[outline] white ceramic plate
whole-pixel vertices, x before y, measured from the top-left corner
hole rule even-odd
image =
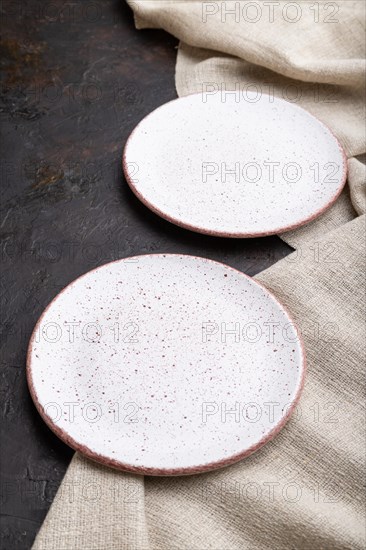
[[[247,93],[245,97],[218,93],[213,95],[195,94],[169,102],[157,109],[140,122],[127,141],[123,160],[124,172],[131,189],[146,206],[166,220],[191,230],[212,235],[230,237],[252,237],[280,233],[306,223],[318,216],[336,200],[346,181],[346,158],[338,141],[325,125],[297,105],[263,94]]]
[[[284,308],[265,288],[240,272],[222,264],[201,258],[181,255],[145,255],[110,263],[88,273],[67,286],[51,303],[38,321],[30,342],[27,363],[28,382],[33,399],[44,420],[57,435],[73,448],[98,461],[123,470],[154,475],[188,474],[217,468],[236,462],[257,449],[276,434],[285,423],[299,397],[303,382],[305,366],[304,351],[297,331]]]

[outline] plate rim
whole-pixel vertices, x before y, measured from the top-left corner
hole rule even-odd
[[[26,357],[26,378],[30,394],[34,404],[43,421],[58,438],[74,450],[93,461],[120,471],[141,475],[158,476],[176,476],[198,474],[211,471],[225,467],[240,461],[255,452],[276,436],[289,420],[299,400],[303,390],[307,368],[307,362],[304,342],[301,333],[288,310],[267,287],[253,278],[237,269],[221,262],[200,256],[176,253],[160,253],[141,254],[118,259],[101,265],[86,272],[76,278],[63,288],[48,304],[36,322],[29,341]],[[277,305],[284,311],[295,330],[297,336],[301,354],[300,371],[300,379],[296,393],[281,420],[263,437],[257,443],[234,455],[229,456],[223,459],[194,466],[173,468],[163,468],[135,466],[96,452],[73,438],[62,428],[56,425],[51,418],[46,415],[37,394],[32,375],[32,358],[34,342],[38,328],[49,309],[60,296],[75,283],[90,274],[110,265],[133,259],[153,256],[165,257],[169,256],[178,257],[187,257],[202,260],[222,266],[248,279],[268,293]]]
[[[335,140],[337,144],[341,154],[343,162],[343,170],[339,186],[336,192],[326,204],[309,216],[300,222],[279,227],[269,231],[260,231],[251,233],[245,232],[228,232],[217,229],[215,230],[196,225],[192,225],[180,219],[165,213],[152,203],[138,190],[129,173],[127,166],[127,151],[130,141],[141,125],[152,115],[169,104],[189,98],[193,96],[201,96],[203,92],[195,92],[171,100],[159,106],[142,118],[129,135],[124,146],[122,156],[122,168],[124,176],[130,189],[143,205],[161,218],[177,226],[196,233],[217,237],[234,238],[252,238],[269,236],[284,233],[303,226],[317,218],[333,205],[340,195],[346,183],[348,170],[346,153],[340,141],[329,127],[317,117],[304,108],[298,105],[274,96],[275,100],[291,105],[302,111],[315,120],[328,131]],[[262,93],[262,96],[271,97],[269,94]]]

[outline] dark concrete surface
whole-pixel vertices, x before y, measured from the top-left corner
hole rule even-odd
[[[176,96],[174,84],[174,70],[177,40],[158,30],[135,31],[131,10],[121,0],[25,1],[6,0],[2,5],[2,74],[1,97],[2,140],[1,187],[1,249],[2,271],[0,291],[2,317],[1,340],[1,424],[2,436],[1,459],[1,550],[29,549],[51,503],[73,453],[45,426],[31,402],[25,379],[25,355],[30,334],[39,315],[56,293],[79,275],[108,261],[141,253],[158,252],[190,253],[222,261],[252,275],[266,268],[289,252],[290,248],[277,237],[248,240],[232,240],[201,236],[176,227],[160,219],[148,210],[132,195],[121,173],[121,152],[131,129],[151,110]]]

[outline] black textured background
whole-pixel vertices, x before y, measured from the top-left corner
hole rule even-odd
[[[232,240],[201,236],[171,225],[150,212],[132,195],[121,173],[121,153],[127,137],[136,124],[154,108],[175,97],[174,75],[177,41],[165,33],[154,30],[135,31],[131,10],[120,0],[26,1],[8,0],[2,3],[2,64],[1,101],[2,129],[1,200],[2,271],[0,293],[2,317],[1,342],[1,425],[2,433],[1,468],[1,550],[30,549],[73,453],[49,431],[36,412],[28,393],[25,376],[25,355],[30,334],[39,315],[55,294],[80,274],[109,261],[131,255],[153,252],[184,252],[220,260],[253,276],[290,252],[290,248],[277,237],[248,240]]]

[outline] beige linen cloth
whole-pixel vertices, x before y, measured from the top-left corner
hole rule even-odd
[[[364,389],[365,333],[363,320],[365,265],[365,172],[360,157],[365,151],[363,102],[364,2],[198,2],[145,0],[129,2],[134,11],[138,28],[155,27],[163,28],[180,39],[176,72],[176,84],[179,95],[210,88],[220,93],[222,84],[228,89],[254,89],[296,101],[329,125],[342,143],[349,159],[348,185],[334,206],[314,222],[281,237],[296,248],[295,252],[257,276],[289,309],[302,331],[308,359],[308,371],[304,390],[296,413],[276,438],[250,457],[230,467],[206,474],[173,478],[154,478],[121,473],[91,462],[76,453],[33,547],[38,550],[316,550],[364,549],[365,545],[364,490]],[[237,10],[238,3],[241,11],[231,16],[222,11]],[[262,17],[253,23],[259,13],[262,8]]]

